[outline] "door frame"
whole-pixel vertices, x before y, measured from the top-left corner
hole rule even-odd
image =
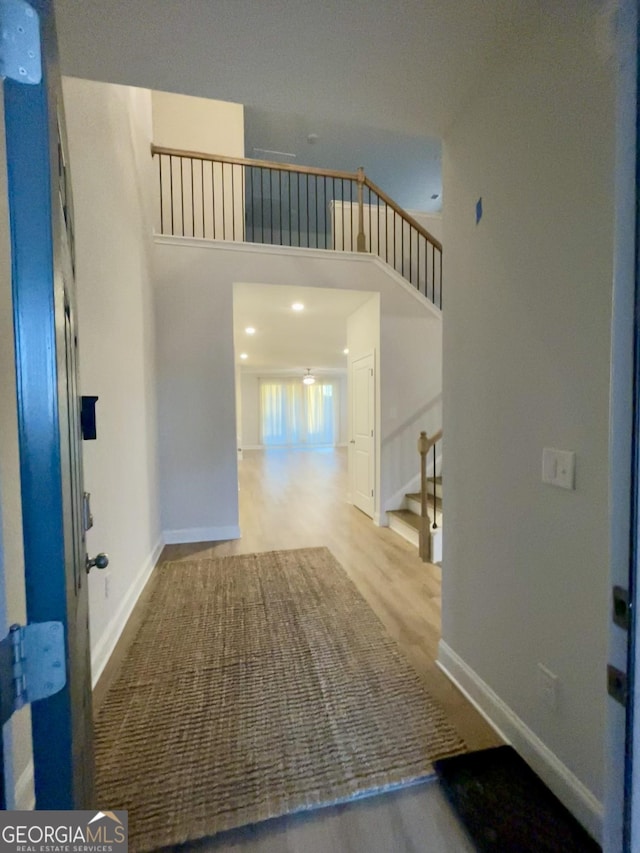
[[[27,622],[60,621],[65,626],[67,683],[60,692],[31,706],[36,809],[85,809],[95,804],[84,783],[85,753],[78,755],[73,727],[80,721],[91,723],[91,707],[78,707],[71,686],[77,686],[72,637],[76,627],[71,607],[77,545],[70,536],[70,510],[65,469],[69,447],[62,434],[67,418],[60,406],[59,378],[65,375],[65,353],[60,349],[64,334],[64,288],[60,252],[62,237],[58,211],[58,120],[61,91],[52,0],[30,0],[40,19],[43,77],[40,84],[27,86],[7,80],[4,84],[4,97],[16,366],[18,428],[27,610]],[[91,755],[86,773],[93,780]]]

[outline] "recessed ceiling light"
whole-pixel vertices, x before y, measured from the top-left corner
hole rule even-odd
[[[248,354],[246,353],[241,353],[240,356],[240,358],[244,360],[248,358]]]
[[[343,352],[345,355],[349,354],[349,349],[347,348],[346,347],[343,351]]]
[[[297,311],[302,311],[304,308],[304,304],[299,302],[296,302],[291,305],[292,310]]]
[[[250,327],[245,328],[245,333],[249,335],[251,335],[255,334],[256,330],[255,328],[250,326]]]

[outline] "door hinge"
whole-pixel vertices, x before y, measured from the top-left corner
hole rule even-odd
[[[0,78],[7,78],[22,83],[33,85],[39,84],[42,78],[39,16],[27,0],[0,0]]]
[[[90,501],[91,495],[86,490],[83,494],[83,523],[84,531],[87,532],[93,527],[94,521],[91,509]]]
[[[613,607],[612,618],[614,623],[625,630],[629,630],[631,613],[631,603],[629,599],[629,595],[628,590],[620,586],[614,586],[612,595],[613,603]]]
[[[372,488],[371,493],[371,497],[374,497],[374,491]]]
[[[607,667],[607,688],[609,695],[622,705],[626,707],[628,696],[628,681],[626,673],[625,673],[610,664]]]
[[[26,626],[12,625],[8,634],[0,643],[0,715],[2,726],[14,713],[25,705],[50,696],[61,690],[66,683],[66,674],[64,629],[61,622],[49,621],[48,622],[32,623]]]

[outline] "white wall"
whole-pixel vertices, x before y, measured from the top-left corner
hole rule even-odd
[[[182,95],[152,90],[153,138],[154,143],[161,146],[205,153],[244,157],[244,106],[240,104],[217,100]]]
[[[244,228],[244,167],[237,165],[214,163],[197,160],[173,158],[171,164],[168,157],[162,156],[163,182],[162,216],[156,199],[155,226],[157,233],[170,233],[221,239],[242,239]],[[152,91],[153,141],[158,146],[208,154],[244,158],[244,107],[239,104],[156,91]],[[156,173],[154,197],[160,188],[158,154],[153,160]]]
[[[257,373],[241,371],[240,387],[236,397],[237,402],[241,411],[242,432],[243,440],[242,445],[243,449],[261,448],[260,401],[260,378],[269,378],[275,374],[267,369],[262,373]],[[347,444],[348,439],[348,432],[347,379],[346,375],[333,375],[325,377],[338,384],[339,416],[337,445]],[[313,371],[317,378],[322,379],[322,372]]]
[[[109,594],[106,598],[105,575],[94,569],[89,577],[92,666],[94,682],[106,662],[130,612],[159,555],[162,542],[158,503],[158,465],[157,460],[155,338],[150,268],[152,163],[148,153],[151,137],[151,94],[144,90],[67,78],[63,80],[76,223],[80,380],[82,394],[97,394],[97,440],[83,442],[85,488],[91,493],[95,524],[86,537],[90,555],[103,550],[109,552]]]
[[[188,247],[186,252],[179,248],[155,245],[156,312],[158,335],[158,372],[162,513],[164,535],[167,542],[216,540],[238,538],[238,494],[233,323],[233,301],[232,282],[224,279],[208,264],[206,250]]]
[[[260,412],[259,402],[260,398],[260,378],[258,374],[241,372],[241,401],[243,448],[248,449],[261,447]]]
[[[7,191],[6,154],[5,148],[3,87],[0,85],[0,400],[4,401],[0,407],[0,636],[4,637],[12,623],[26,624],[26,614],[22,520],[17,420],[13,314],[11,288],[11,261]],[[30,809],[34,804],[30,706],[26,706],[4,726],[5,762],[5,776],[7,808]]]
[[[630,178],[636,167],[636,110],[638,61],[637,46],[638,3],[633,0],[625,0],[619,4],[618,21],[617,65],[619,69],[617,88],[616,166],[615,171],[616,195],[616,220],[612,338],[610,465],[610,585],[626,588],[629,582],[632,475],[631,437],[633,425],[634,343],[634,313],[636,258],[636,186]],[[607,721],[604,849],[609,852],[622,849],[624,778],[622,771],[625,759],[625,709],[610,696],[607,700]],[[609,627],[608,661],[622,671],[627,671],[628,632],[612,623]],[[631,850],[640,847],[640,768],[634,760],[633,811]],[[640,742],[640,718],[636,713],[634,720],[636,744]],[[636,678],[635,701],[638,708],[640,684]]]
[[[608,589],[608,424],[612,264],[613,110],[612,71],[597,48],[597,25],[590,5],[562,1],[484,83],[446,137],[444,146],[446,322],[444,336],[444,448],[447,480],[444,511],[451,533],[445,538],[443,570],[443,642],[440,658],[506,730],[546,780],[595,832],[599,830],[603,795]],[[545,445],[576,451],[576,491],[565,491],[541,483],[541,454]],[[557,709],[547,707],[538,685],[538,662],[556,674],[560,683]],[[477,198],[483,197],[484,215],[478,227],[474,222]]]
[[[223,539],[237,531],[237,473],[235,459],[234,357],[232,327],[232,291],[234,282],[298,286],[347,288],[380,294],[381,328],[381,393],[380,434],[382,450],[381,477],[377,510],[382,524],[392,501],[411,487],[418,470],[416,442],[420,429],[435,430],[439,415],[441,314],[374,256],[224,242],[215,243],[156,237],[154,253],[158,331],[163,514],[163,528],[175,537],[200,536],[204,530]],[[242,440],[247,447],[251,433],[245,421]],[[243,395],[242,408],[246,410],[247,400]]]

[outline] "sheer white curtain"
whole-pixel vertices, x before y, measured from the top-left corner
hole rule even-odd
[[[312,385],[304,385],[300,378],[290,379],[275,378],[260,380],[260,403],[261,435],[262,445],[269,446],[332,445],[337,443],[339,415],[339,396],[337,383],[327,380],[318,380]]]

